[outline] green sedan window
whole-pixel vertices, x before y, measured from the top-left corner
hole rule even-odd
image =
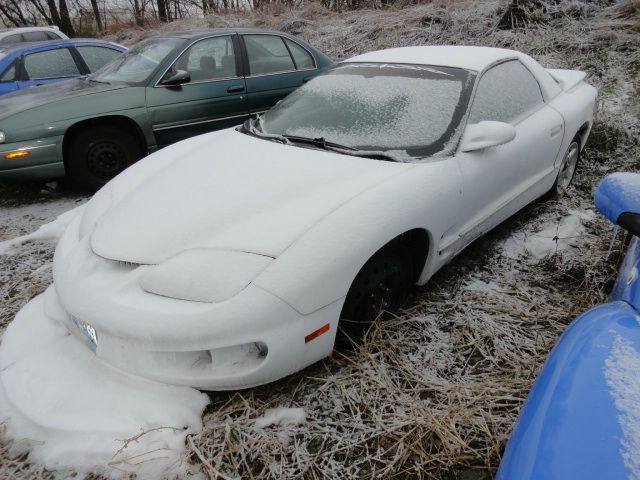
[[[245,35],[244,38],[249,62],[250,74],[256,75],[296,70],[291,56],[281,37],[273,35]]]
[[[221,36],[205,39],[197,42],[184,52],[172,67],[172,70],[184,70],[189,72],[192,83],[225,78],[236,77],[236,62],[233,42],[230,36]]]

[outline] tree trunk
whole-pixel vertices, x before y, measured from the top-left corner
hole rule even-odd
[[[101,17],[97,0],[91,0],[91,3],[98,31],[102,31],[103,29]]]
[[[59,0],[60,28],[67,36],[71,37],[75,36],[75,32],[69,13],[67,5],[66,0]]]
[[[143,19],[141,14],[141,10],[139,0],[134,0],[134,6],[133,4],[134,10],[134,14],[135,22],[137,26],[142,26],[143,24]]]
[[[59,12],[56,4],[54,0],[45,0],[47,1],[47,5],[49,9],[51,19],[55,25],[60,26],[61,22],[61,20]]]
[[[163,22],[168,22],[169,20],[167,13],[167,5],[165,0],[157,0],[158,16],[159,20]]]

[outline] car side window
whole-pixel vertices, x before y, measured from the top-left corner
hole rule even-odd
[[[295,64],[288,50],[283,41],[282,37],[274,35],[245,35],[244,37],[249,63],[250,75],[256,75],[289,71],[295,70]]]
[[[22,34],[12,34],[0,39],[0,44],[5,45],[11,44],[20,43],[24,41]]]
[[[62,37],[53,32],[44,32],[46,35],[47,39],[52,40],[58,40],[62,39]]]
[[[487,71],[481,78],[477,87],[470,113],[468,123],[475,123],[488,120],[511,123],[543,102],[542,94],[538,83],[531,73],[517,60],[512,60],[500,64]]]
[[[0,76],[0,82],[12,82],[16,81],[16,76],[17,70],[16,65],[17,61],[14,61]]]
[[[296,69],[302,69],[315,68],[315,64],[314,60],[312,56],[308,51],[298,44],[290,40],[285,38],[284,40],[295,62]]]
[[[45,41],[49,40],[48,36],[47,36],[46,32],[40,31],[35,31],[31,32],[25,32],[24,31],[23,36],[26,42],[34,42]]]
[[[66,48],[59,48],[61,49],[49,50],[26,55],[24,59],[24,67],[28,75],[31,80],[76,76],[81,75],[70,51]]]
[[[90,72],[94,72],[121,54],[120,52],[111,48],[95,46],[77,46],[76,49],[80,54],[89,68]]]
[[[237,76],[236,67],[236,57],[233,42],[231,36],[220,36],[206,39],[199,41],[187,49],[174,64],[172,70],[183,70],[188,71],[191,77],[191,83],[219,79],[228,78]]]

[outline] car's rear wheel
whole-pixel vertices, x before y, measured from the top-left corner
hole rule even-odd
[[[83,130],[73,137],[65,156],[65,164],[69,175],[76,184],[85,189],[95,191],[120,172],[143,156],[143,151],[135,134],[111,125],[98,125]]]
[[[410,256],[406,250],[398,246],[392,246],[384,249],[375,254],[361,269],[354,280],[349,290],[342,310],[337,337],[337,346],[343,346],[360,339],[382,312],[394,310],[402,305],[411,289],[413,278]]]
[[[549,193],[549,197],[555,197],[565,195],[575,175],[580,155],[580,139],[577,135],[570,144],[561,162],[559,172],[555,182]]]

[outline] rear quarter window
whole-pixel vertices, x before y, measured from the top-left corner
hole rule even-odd
[[[529,71],[517,60],[512,60],[494,66],[483,75],[479,81],[469,118],[469,123],[476,123],[482,121],[499,121],[511,124],[543,103],[543,98],[538,82]]]

